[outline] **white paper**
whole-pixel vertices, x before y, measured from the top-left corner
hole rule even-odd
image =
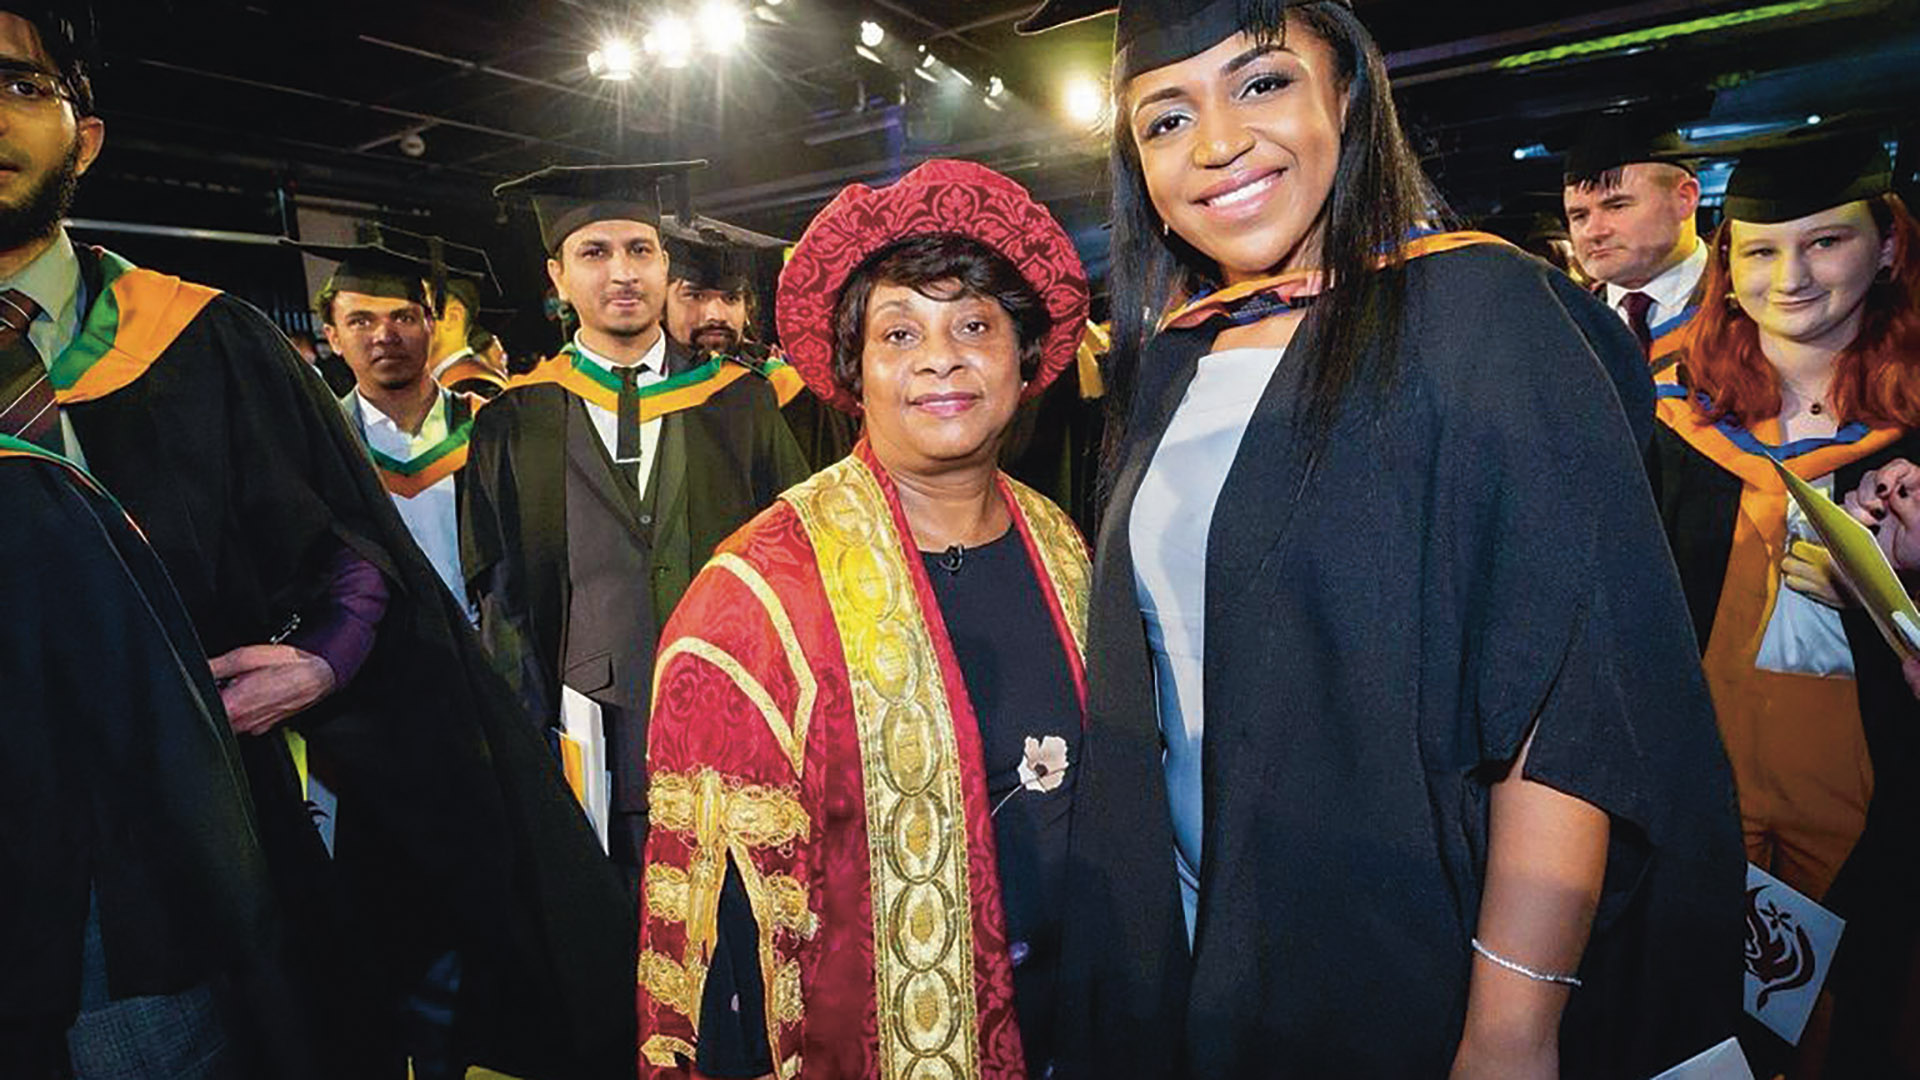
[[[606,751],[602,710],[599,704],[569,687],[562,686],[561,703],[562,730],[565,736],[575,741],[581,750],[584,784],[582,803],[603,849],[607,849],[611,786]]]
[[[1795,1046],[1827,976],[1846,922],[1751,863],[1747,869],[1747,893],[1744,1002],[1747,1013]]]
[[[1729,1039],[1656,1076],[1651,1080],[1755,1080],[1748,1062],[1735,1037]]]

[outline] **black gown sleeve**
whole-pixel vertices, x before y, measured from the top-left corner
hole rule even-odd
[[[765,1018],[765,989],[758,963],[758,926],[741,876],[730,855],[717,914],[717,939],[703,993],[696,1065],[702,1075],[720,1080],[762,1077],[774,1071]]]

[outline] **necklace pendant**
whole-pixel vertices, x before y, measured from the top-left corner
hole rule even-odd
[[[1819,402],[1815,402],[1809,405],[1809,411],[1811,415],[1820,415],[1824,412],[1823,405]]]

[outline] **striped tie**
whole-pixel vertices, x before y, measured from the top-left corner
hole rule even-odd
[[[0,432],[17,436],[55,453],[65,453],[54,389],[42,358],[30,341],[27,330],[41,308],[19,289],[0,292]]]

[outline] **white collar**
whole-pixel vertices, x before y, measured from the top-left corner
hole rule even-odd
[[[392,433],[395,437],[412,442],[432,437],[435,441],[446,436],[449,424],[447,415],[449,392],[437,386],[434,401],[423,420],[418,435],[400,429],[396,421],[370,402],[355,389],[352,394],[364,428],[370,433],[376,431]]]
[[[475,355],[473,349],[469,347],[464,347],[449,355],[434,366],[431,376],[437,383],[443,374],[452,366],[461,360]]]
[[[665,376],[664,367],[667,335],[664,325],[659,328],[655,342],[634,366],[640,369],[640,382],[655,381]],[[595,352],[582,341],[577,330],[572,343],[580,355],[611,372],[628,365],[621,365]]]
[[[1646,293],[1658,306],[1659,317],[1663,320],[1684,310],[1704,272],[1707,261],[1707,245],[1696,238],[1694,249],[1687,256],[1652,279],[1639,289],[1629,289],[1610,283],[1606,287],[1608,304],[1618,308],[1623,297],[1632,292]]]

